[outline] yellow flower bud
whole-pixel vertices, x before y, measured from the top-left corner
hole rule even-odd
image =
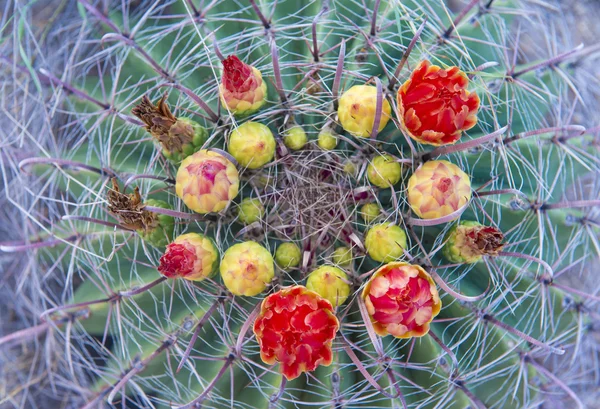
[[[332,260],[334,264],[345,267],[349,266],[351,263],[353,258],[352,251],[350,248],[343,246],[336,248],[332,254]]]
[[[245,224],[251,224],[260,220],[264,216],[265,210],[264,206],[259,199],[255,198],[246,198],[239,204],[238,209],[238,220]]]
[[[278,245],[275,255],[275,260],[278,265],[282,268],[297,267],[301,260],[302,254],[301,249],[294,243],[290,242],[286,242]]]
[[[222,258],[220,268],[220,272],[225,285],[231,293],[235,295],[254,296],[264,291],[274,276],[274,269],[273,258],[267,249],[255,242],[251,241],[236,244],[227,249]]]
[[[198,213],[220,212],[237,196],[239,187],[239,174],[235,165],[222,155],[214,151],[200,150],[182,161],[176,176],[176,193],[190,209]]]
[[[377,90],[375,86],[365,85],[357,85],[352,87],[343,94],[339,100],[338,115],[339,120],[343,128],[348,132],[357,137],[370,137],[373,127],[375,118],[377,99]],[[381,132],[387,124],[391,116],[391,107],[388,101],[382,95],[382,112],[379,123],[378,132]]]
[[[380,207],[375,203],[367,203],[362,206],[359,213],[363,219],[366,223],[370,223],[376,219],[380,214]]]
[[[367,175],[370,182],[374,185],[380,188],[388,188],[396,184],[400,180],[402,173],[402,166],[396,161],[394,157],[388,154],[384,154],[376,157],[370,162],[367,168]]]
[[[306,133],[301,126],[296,125],[286,130],[283,139],[285,146],[292,150],[299,150],[303,148],[306,144],[308,140]]]
[[[268,127],[260,123],[248,121],[244,123],[232,132],[229,139],[228,151],[238,162],[242,166],[251,169],[256,169],[261,167],[273,159],[275,152],[276,143],[272,133]]]
[[[428,161],[417,169],[409,179],[407,188],[408,196],[408,201],[413,211],[420,217],[424,219],[433,219],[443,217],[455,212],[467,204],[471,197],[471,188],[469,176],[457,166],[447,161],[442,160]]]
[[[333,266],[321,266],[312,272],[307,279],[306,288],[316,292],[322,297],[328,300],[335,307],[343,304],[350,294],[350,289],[351,289],[348,278],[345,272],[338,268]]]
[[[376,261],[387,263],[401,258],[404,254],[403,250],[407,247],[407,236],[403,229],[388,222],[384,222],[373,226],[367,233],[365,239],[365,247],[370,257]]]
[[[338,142],[338,138],[330,128],[325,128],[320,131],[318,138],[318,146],[325,150],[332,150],[336,148]]]

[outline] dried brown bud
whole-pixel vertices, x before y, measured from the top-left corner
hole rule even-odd
[[[136,187],[133,194],[125,194],[121,192],[116,178],[112,178],[112,189],[107,193],[108,207],[108,211],[112,214],[126,227],[133,230],[150,230],[157,226],[158,220],[156,213],[144,210],[144,205],[138,188]]]
[[[167,94],[164,94],[155,106],[147,96],[143,96],[141,102],[132,109],[132,114],[144,122],[146,130],[159,142],[166,157],[176,162],[179,162],[200,148],[205,141],[207,134],[206,130],[196,123],[186,118],[178,118],[174,116],[166,102]]]
[[[474,221],[462,221],[448,232],[443,250],[444,256],[450,261],[454,263],[473,263],[479,261],[483,255],[496,255],[502,250],[503,246],[504,234],[498,229],[491,226],[486,226]]]

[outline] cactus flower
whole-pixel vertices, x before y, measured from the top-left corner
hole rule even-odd
[[[404,250],[407,246],[407,237],[405,231],[400,227],[389,222],[385,222],[373,226],[368,231],[366,235],[364,244],[367,252],[373,260],[386,263],[400,259],[404,254]]]
[[[176,193],[191,210],[202,214],[221,211],[237,196],[239,187],[239,174],[235,165],[222,155],[213,151],[201,150],[183,160],[178,170],[176,178]]]
[[[344,130],[355,136],[367,138],[371,136],[375,119],[377,99],[377,90],[375,86],[365,85],[355,85],[345,92],[340,99],[337,113],[340,122]],[[387,124],[391,116],[391,107],[388,101],[382,95],[382,112],[379,123],[378,132],[381,132]]]
[[[206,141],[208,136],[207,130],[192,120],[187,118],[177,118],[171,112],[166,102],[167,95],[165,93],[155,106],[147,96],[143,96],[141,102],[132,109],[132,114],[139,118],[145,125],[146,130],[158,141],[162,148],[163,155],[168,159],[174,163],[178,163],[190,155],[199,150]]]
[[[331,150],[335,149],[338,143],[338,139],[336,135],[332,129],[328,127],[324,127],[319,133],[317,142],[319,147],[324,150]]]
[[[265,210],[264,206],[259,199],[255,198],[246,198],[238,205],[238,220],[244,224],[251,224],[260,220],[264,216]]]
[[[471,197],[471,188],[469,176],[457,166],[447,161],[438,160],[427,162],[417,169],[410,178],[408,182],[407,193],[408,201],[413,211],[420,217],[424,219],[432,219],[446,216],[460,209],[468,203]]]
[[[306,133],[302,127],[298,125],[295,125],[286,130],[283,137],[283,140],[286,147],[292,150],[299,150],[303,148],[306,144],[308,140]]]
[[[235,115],[240,117],[249,115],[258,111],[266,103],[267,86],[260,71],[254,67],[243,63],[236,55],[231,55],[222,61],[224,69],[222,80],[219,89],[220,96],[222,104]]]
[[[366,223],[370,223],[374,221],[380,214],[381,210],[379,206],[375,203],[365,203],[361,208],[359,212],[360,215]]]
[[[378,156],[371,160],[367,168],[367,172],[368,180],[374,185],[380,188],[388,188],[396,184],[400,180],[402,173],[402,166],[396,161],[394,157],[388,154],[384,154]]]
[[[261,358],[265,363],[270,365],[279,362],[282,375],[289,380],[297,378],[301,373],[314,370],[320,365],[329,366],[332,361],[332,343],[339,328],[339,322],[334,313],[331,303],[314,292],[309,290],[302,286],[294,286],[281,289],[275,293],[270,295],[263,300],[259,315],[254,323],[253,330],[259,344]]]
[[[282,268],[297,267],[301,260],[302,254],[301,249],[294,243],[290,242],[286,242],[278,245],[275,255],[275,260],[277,264]]]
[[[352,262],[353,258],[352,251],[349,247],[341,246],[335,249],[332,254],[332,260],[334,264],[345,267],[349,266]]]
[[[452,263],[474,263],[480,260],[483,255],[495,255],[502,250],[504,237],[501,231],[495,227],[491,226],[486,226],[474,221],[461,221],[460,223],[452,227],[445,236],[445,244],[442,250],[443,256]]]
[[[375,331],[378,335],[383,336],[390,334],[397,338],[421,337],[428,333],[431,321],[441,310],[441,301],[435,284],[432,278],[422,267],[401,262],[393,262],[380,267],[369,280],[363,290],[362,296]]]
[[[264,291],[274,276],[274,269],[273,258],[267,249],[255,242],[250,241],[233,245],[226,250],[221,261],[220,272],[225,285],[231,293],[235,295],[254,296]]]
[[[335,307],[342,305],[346,300],[350,294],[350,289],[351,289],[348,277],[345,272],[338,268],[333,266],[321,266],[309,274],[306,284],[306,288],[319,294],[319,295],[327,300]]]
[[[229,140],[228,151],[238,162],[242,166],[251,169],[256,169],[261,167],[273,159],[275,152],[276,143],[273,135],[270,129],[261,123],[248,121],[244,123],[235,129],[231,134]]]
[[[467,75],[457,67],[453,66],[446,69],[431,64],[427,61],[423,61],[412,73],[410,77],[400,88],[397,95],[398,106],[401,124],[410,137],[422,143],[436,146],[455,143],[461,136],[463,131],[471,129],[477,122],[477,113],[480,104],[480,100],[476,93],[471,93],[466,89],[469,83]]]
[[[193,281],[201,281],[208,277],[211,277],[216,272],[219,262],[219,253],[212,240],[198,233],[189,233],[178,236],[173,242],[168,245],[164,254],[161,258],[158,270],[161,274],[169,278],[182,278]]]

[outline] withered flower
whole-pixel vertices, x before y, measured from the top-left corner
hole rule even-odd
[[[178,163],[201,148],[207,138],[207,130],[188,118],[178,118],[174,116],[166,102],[167,94],[164,94],[155,106],[146,95],[142,97],[142,101],[132,109],[132,114],[144,122],[146,130],[160,143],[164,156],[173,162]]]

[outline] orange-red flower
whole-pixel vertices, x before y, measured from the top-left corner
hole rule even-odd
[[[453,66],[446,69],[431,64],[427,61],[423,61],[412,73],[409,79],[402,85],[397,94],[397,98],[400,120],[405,130],[411,137],[419,142],[436,146],[455,143],[461,136],[462,132],[472,128],[477,122],[477,113],[480,103],[479,97],[466,89],[469,83],[467,75],[457,67]]]
[[[439,312],[441,308],[441,302],[434,282],[430,275],[420,266],[399,262],[394,262],[383,266],[375,272],[363,290],[362,295],[375,330],[378,335],[385,336],[390,334],[398,338],[420,337],[428,333],[430,322]]]
[[[259,344],[262,361],[268,364],[280,363],[282,374],[289,380],[295,379],[303,372],[315,370],[319,365],[329,366],[332,361],[332,342],[339,328],[339,322],[334,313],[330,302],[300,285],[284,288],[263,300],[260,313],[254,324],[253,329]]]

